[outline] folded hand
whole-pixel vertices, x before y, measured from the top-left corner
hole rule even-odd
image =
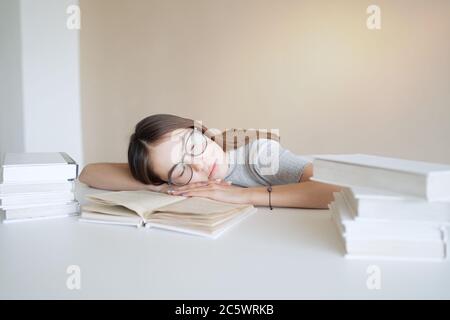
[[[237,186],[232,185],[231,182],[220,180],[213,180],[211,181],[207,181],[192,183],[185,186],[177,187],[173,187],[171,191],[168,191],[168,193],[174,195],[178,195],[190,197],[204,197],[215,200],[233,203],[249,203],[248,194],[246,191],[247,188],[244,188]]]

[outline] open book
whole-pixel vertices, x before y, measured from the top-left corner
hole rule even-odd
[[[216,238],[230,227],[257,210],[252,204],[237,204],[221,202],[205,198],[176,196],[148,191],[119,191],[85,196],[91,202],[83,207],[80,221],[89,222],[139,226],[153,227],[188,233],[207,237]]]

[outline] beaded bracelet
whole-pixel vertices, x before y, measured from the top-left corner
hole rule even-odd
[[[272,187],[270,184],[267,188],[267,190],[269,194],[269,204],[270,210],[273,210],[271,203],[271,197]]]

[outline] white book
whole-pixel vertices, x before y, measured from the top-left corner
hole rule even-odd
[[[398,239],[394,239],[366,237],[352,237],[346,234],[344,227],[337,212],[335,207],[331,204],[330,208],[332,215],[332,219],[338,230],[339,236],[345,248],[345,258],[349,259],[370,260],[390,260],[413,261],[442,261],[448,257],[446,241],[442,240],[438,240]]]
[[[407,259],[420,259],[431,260],[438,259],[442,260],[446,258],[446,246],[444,242],[428,241],[415,242],[410,240],[406,241],[399,240],[395,241],[362,239],[347,239],[346,244],[346,249],[350,258],[355,258],[358,256],[377,256],[386,258],[391,257]]]
[[[76,179],[78,175],[78,165],[67,153],[61,152],[46,152],[44,153],[6,153],[2,168],[3,183],[18,182],[32,182],[47,181],[70,180]]]
[[[136,227],[138,228],[143,227],[142,221],[137,222],[131,221],[126,221],[122,220],[118,221],[110,220],[106,221],[104,220],[100,220],[89,218],[85,218],[81,217],[83,218],[78,219],[79,222],[85,223],[89,223],[105,225],[112,225],[125,226]],[[82,215],[83,216],[83,212]]]
[[[343,227],[345,237],[359,238],[384,239],[392,239],[431,240],[443,241],[446,236],[446,231],[445,227],[438,223],[425,223],[413,221],[407,221],[359,220],[355,220],[355,214],[345,200],[340,192],[334,193],[335,201],[330,205],[334,213],[338,215],[338,218]]]
[[[57,205],[64,205],[72,202],[74,201],[60,201],[56,202],[48,202],[36,204],[29,205],[25,205],[9,206],[6,208],[0,208],[0,210],[8,210],[6,211],[12,210],[31,209],[31,210],[40,208],[45,207]]]
[[[419,221],[449,225],[450,223],[450,202],[429,202],[421,198],[401,195],[390,192],[358,187],[344,188],[341,192],[347,202],[356,214],[355,219],[358,220],[366,219],[389,220],[402,220]]]
[[[25,222],[32,222],[36,221],[49,220],[63,218],[75,217],[78,216],[78,213],[71,213],[67,214],[60,215],[44,216],[32,218],[14,219],[5,219],[1,222],[4,224],[9,224]]]
[[[423,198],[429,201],[450,201],[450,165],[439,164],[424,162],[407,160],[360,154],[351,154],[347,155],[325,155],[315,156],[314,163],[314,176],[311,180],[337,185],[351,187],[357,186],[394,192]]]
[[[69,202],[75,200],[74,192],[70,191],[65,191],[61,192],[48,192],[27,194],[15,195],[0,195],[0,208],[4,209],[22,207],[28,207],[32,206],[45,204],[56,203]]]
[[[143,222],[141,218],[134,214],[126,215],[128,214],[118,215],[109,215],[107,220],[104,214],[86,211],[82,211],[81,214],[80,222],[88,222],[104,224],[109,224],[120,225],[140,227],[143,226]]]
[[[74,191],[74,181],[40,181],[29,183],[31,182],[23,183],[25,182],[7,183],[0,183],[0,196],[5,195],[17,195],[32,194],[38,192],[53,192],[70,191]]]
[[[57,216],[73,214],[79,214],[79,204],[76,200],[68,203],[62,204],[49,205],[36,207],[22,208],[15,209],[5,210],[5,216],[7,220],[30,219],[39,217],[52,216]]]

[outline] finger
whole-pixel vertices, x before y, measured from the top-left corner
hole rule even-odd
[[[208,180],[208,182],[217,183],[223,183],[225,184],[231,182],[223,179],[217,178],[219,179]]]
[[[215,179],[217,180],[209,180],[204,183],[207,185],[214,185],[227,186],[231,185],[231,181],[228,181],[220,179]]]
[[[181,191],[190,190],[194,188],[210,185],[215,185],[213,184],[220,185],[231,185],[231,181],[226,181],[222,179],[218,179],[214,180],[202,181],[199,182],[191,183],[187,185],[179,187],[174,186],[172,189],[174,191]]]
[[[219,180],[218,183],[225,185],[231,185],[232,183],[232,181],[227,180],[217,179]]]
[[[172,186],[172,188],[171,189],[175,191],[186,190],[193,188],[199,187],[207,185],[207,182],[209,181],[202,181],[198,182],[190,183],[188,185],[182,186]]]
[[[241,188],[237,186],[232,186],[231,183],[225,182],[227,183],[211,183],[204,185],[203,185],[196,187],[192,187],[184,189],[175,190],[170,194],[177,194],[177,195],[188,191],[205,190],[225,190],[231,188]]]
[[[168,189],[168,185],[167,184],[163,184],[159,185],[150,184],[149,186],[148,184],[147,190],[158,192],[164,192]]]
[[[214,199],[214,195],[213,191],[215,191],[210,189],[208,190],[199,190],[185,191],[187,192],[183,193],[183,196],[190,197],[204,197],[212,199]]]
[[[174,190],[169,194],[176,195],[180,195],[184,193],[189,191],[206,190],[223,190],[231,188],[240,188],[236,186],[231,186],[230,184],[212,183],[211,184],[203,185],[196,187],[192,187],[184,189]]]
[[[206,186],[194,188],[187,190],[181,190],[173,191],[172,195],[184,195],[189,192],[193,192],[209,190],[213,190],[217,187],[210,185],[208,186]]]

